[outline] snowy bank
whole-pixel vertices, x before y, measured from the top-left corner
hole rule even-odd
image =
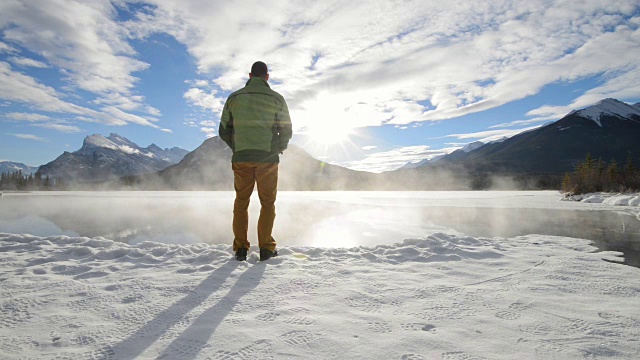
[[[536,235],[504,239],[487,239],[437,234],[392,245],[335,249],[282,247],[281,256],[260,264],[253,250],[247,263],[232,261],[229,245],[170,245],[147,242],[132,246],[100,238],[64,237],[40,237],[28,235],[0,234],[0,281],[2,288],[0,307],[0,359],[134,359],[469,359],[592,358],[607,357],[627,359],[640,358],[640,269],[619,264],[620,253],[598,251],[585,240]]]
[[[565,195],[562,200],[572,201],[576,201],[584,203],[595,203],[608,205],[613,206],[640,206],[640,194],[623,194],[601,193],[587,193],[589,194],[569,195]]]

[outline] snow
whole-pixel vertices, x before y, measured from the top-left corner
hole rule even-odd
[[[133,155],[134,154],[139,154],[141,153],[140,150],[132,148],[132,147],[125,145],[119,145],[118,148],[118,150],[127,154]],[[149,155],[147,154],[143,154],[147,156]]]
[[[89,136],[83,141],[87,145],[92,145],[96,147],[114,150],[119,150],[118,145],[101,135],[97,134],[94,134]]]
[[[466,153],[470,152],[479,148],[485,145],[486,144],[480,141],[476,141],[471,143],[470,143],[463,147],[462,150],[463,151]]]
[[[602,204],[612,206],[640,206],[640,193],[628,194],[599,193],[598,193],[587,193],[589,194],[571,195],[566,196],[563,200],[567,200],[578,201],[584,203],[591,203]]]
[[[606,115],[615,116],[623,118],[628,118],[633,115],[640,116],[640,107],[636,105],[630,105],[614,99],[604,99],[594,105],[576,112],[579,115],[592,120],[602,127],[600,119],[602,115]]]
[[[435,232],[393,243],[348,247],[279,246],[280,256],[265,262],[257,261],[257,248],[252,248],[247,262],[234,261],[230,244],[165,244],[147,241],[130,245],[100,237],[54,236],[0,233],[0,358],[139,359],[552,359],[604,358],[631,359],[640,358],[640,269],[623,265],[620,252],[598,251],[588,240],[537,234],[507,238],[488,238]],[[283,192],[279,201],[337,199],[344,204],[384,206],[387,212],[420,205],[518,208],[525,200],[529,208],[615,211],[623,206],[637,206],[639,195],[589,194],[580,202],[559,200],[558,192],[401,192],[396,194],[347,192],[337,194]],[[204,193],[167,193],[162,194],[171,203],[184,196],[200,198]],[[131,193],[93,193],[95,197],[130,199]],[[349,220],[331,227],[336,244]],[[57,193],[45,194],[55,199],[64,195]],[[391,222],[378,226],[406,226]],[[209,195],[226,199],[227,193]],[[26,197],[30,194],[15,194],[9,196]]]
[[[35,173],[38,169],[37,167],[34,167],[20,163],[8,161],[0,161],[0,173],[10,173],[15,172],[21,170],[23,174],[27,175],[31,173]]]
[[[3,359],[32,358],[60,358],[279,359],[284,358],[453,359],[574,358],[591,357],[636,358],[640,353],[637,342],[640,332],[640,269],[619,265],[620,253],[598,252],[584,240],[534,235],[508,239],[484,239],[436,233],[419,239],[410,239],[393,245],[336,249],[301,247],[281,248],[281,256],[262,263],[256,261],[254,250],[248,262],[231,261],[229,245],[170,245],[147,242],[133,246],[99,238],[65,237],[42,237],[0,233],[2,295],[0,326],[0,355]]]

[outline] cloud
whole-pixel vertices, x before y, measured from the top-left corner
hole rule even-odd
[[[81,129],[75,126],[64,124],[67,122],[56,119],[52,119],[51,117],[44,115],[32,113],[20,113],[14,112],[10,113],[4,114],[4,117],[10,121],[19,121],[32,123],[29,125],[53,130],[66,133],[76,133],[81,132]]]
[[[542,122],[547,122],[558,119],[566,115],[567,113],[558,112],[554,112],[554,113],[550,115],[537,117],[529,119],[523,120],[517,120],[506,123],[497,124],[489,127],[491,129],[509,127],[528,125],[535,124]]]
[[[21,113],[14,112],[10,113],[4,114],[4,117],[11,120],[16,121],[25,121],[32,122],[45,121],[50,119],[50,117],[45,115],[30,113]]]
[[[560,118],[572,111],[581,109],[589,106],[605,98],[615,98],[623,101],[626,100],[637,101],[640,90],[640,66],[638,66],[622,74],[616,74],[603,85],[590,89],[584,94],[576,98],[569,104],[561,106],[551,106],[547,105],[532,110],[527,113],[528,116],[537,116],[551,118]]]
[[[129,146],[125,145],[121,145],[117,147],[119,150],[127,154],[140,154],[141,152],[137,149],[132,148]]]
[[[262,16],[256,17],[244,3],[226,2],[210,6],[209,1],[152,0],[154,8],[129,24],[131,31],[143,37],[155,32],[168,32],[185,45],[196,61],[199,71],[214,76],[211,85],[222,92],[241,87],[252,62],[261,58],[269,65],[274,87],[286,97],[297,122],[295,126],[300,130],[331,117],[344,126],[356,127],[386,124],[405,125],[416,122],[450,119],[485,110],[538,93],[546,85],[561,81],[572,81],[599,74],[614,91],[624,91],[631,96],[640,97],[640,89],[625,90],[625,84],[609,77],[613,73],[624,79],[640,62],[633,50],[640,46],[638,13],[640,5],[632,0],[604,3],[596,0],[586,0],[579,3],[539,1],[443,2],[405,1],[399,3],[382,1],[323,2],[265,1],[256,6]]]
[[[483,131],[479,132],[467,133],[452,134],[444,136],[446,138],[454,138],[462,140],[471,139],[479,139],[477,140],[485,143],[501,139],[505,137],[511,137],[520,133],[532,130],[539,128],[539,126],[530,127],[512,130],[507,129]]]
[[[75,88],[90,92],[108,101],[115,96],[132,96],[138,78],[131,74],[148,68],[149,64],[136,59],[136,52],[128,42],[129,32],[116,21],[117,11],[110,1],[72,1],[52,0],[43,2],[13,1],[0,3],[0,29],[4,29],[3,34],[4,39],[44,58],[49,64],[58,68],[63,75],[63,80]],[[34,60],[15,57],[14,61],[24,66],[38,66]],[[138,107],[153,111],[141,102],[145,99],[137,97]],[[125,110],[136,108],[129,103]]]
[[[187,80],[184,82],[195,87],[200,88],[207,88],[211,86],[207,80],[199,79],[197,80]]]
[[[14,48],[1,41],[0,42],[0,53],[14,53],[18,51]]]
[[[0,53],[10,53],[19,62],[18,49],[35,54],[60,72],[66,87],[57,89],[12,69],[8,63],[0,61],[0,99],[29,105],[35,110],[78,115],[82,121],[96,121],[109,125],[137,124],[156,128],[161,112],[138,93],[136,73],[149,68],[132,46],[132,39],[145,39],[154,34],[168,34],[184,45],[200,72],[183,97],[188,104],[220,115],[226,93],[244,85],[250,65],[257,59],[269,64],[272,88],[286,97],[297,133],[321,123],[350,128],[389,124],[403,128],[410,124],[451,119],[489,109],[536,94],[546,85],[597,76],[601,84],[563,107],[544,107],[527,114],[533,118],[503,126],[529,125],[605,97],[640,99],[640,5],[636,0],[563,2],[541,0],[519,1],[502,0],[490,1],[444,2],[413,0],[394,2],[379,0],[370,1],[304,2],[289,0],[266,0],[254,3],[204,0],[90,1],[14,1],[0,2]],[[86,91],[97,97],[86,108],[72,103],[64,89]],[[116,7],[132,16],[123,22]],[[129,114],[135,111],[151,116]]]
[[[382,172],[395,170],[409,163],[421,161],[426,159],[430,159],[437,156],[447,154],[458,149],[459,147],[436,149],[432,149],[428,146],[409,146],[407,147],[401,147],[385,151],[378,152],[367,155],[364,159],[356,161],[344,162],[337,164],[355,170],[366,171],[378,173]]]
[[[46,141],[45,139],[35,135],[31,134],[9,134],[21,139],[39,141]]]
[[[199,88],[190,88],[183,96],[187,101],[193,105],[204,109],[211,110],[217,114],[220,115],[222,112],[226,98],[216,97],[217,91],[218,90],[214,90],[207,92]]]
[[[160,129],[159,127],[152,122],[157,122],[158,120],[154,118],[148,117],[147,118],[125,112],[116,107],[105,107],[101,109],[105,114],[98,114],[104,121],[112,125],[124,125],[128,123],[132,123],[144,126],[147,126]]]
[[[32,77],[15,71],[11,67],[7,62],[0,62],[0,98],[12,101],[28,104],[39,110],[57,113],[77,114],[76,120],[102,123],[108,125],[117,125],[121,126],[131,123],[158,128],[154,123],[157,119],[150,117],[146,118],[125,112],[114,106],[105,106],[99,111],[84,107],[62,100],[62,95],[53,88],[42,84]],[[14,113],[12,120],[27,120],[30,116]],[[31,122],[39,116],[30,115]]]
[[[46,64],[40,61],[35,60],[30,58],[20,57],[9,57],[7,60],[16,65],[27,67],[43,68],[47,68],[50,67]]]
[[[56,123],[50,123],[48,124],[34,124],[33,126],[54,130],[59,132],[68,133],[78,133],[82,131],[81,129],[75,126]]]
[[[12,70],[11,66],[5,62],[0,62],[0,98],[7,100],[29,104],[41,110],[53,112],[79,114],[86,114],[91,110],[64,101],[55,89],[40,83],[32,77]]]
[[[109,105],[125,111],[142,111],[153,116],[160,116],[163,114],[157,108],[144,104],[145,100],[145,97],[140,95],[127,95],[119,93],[110,93],[106,94],[103,94],[100,98],[93,101],[94,104]]]
[[[209,138],[213,137],[217,135],[217,131],[216,128],[208,127],[202,127],[201,126],[200,131],[206,134],[207,138]]]

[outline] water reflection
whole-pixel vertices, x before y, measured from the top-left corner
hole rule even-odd
[[[278,198],[275,236],[281,245],[292,245],[334,247],[370,246],[394,243],[407,238],[420,237],[433,232],[441,232],[478,237],[510,237],[532,234],[556,235],[593,240],[600,249],[622,251],[630,265],[640,266],[640,219],[631,211],[603,211],[490,207],[471,207],[449,206],[429,206],[430,202],[413,200],[409,197],[394,199],[394,193],[376,194],[375,201],[368,201],[365,192],[348,201],[339,193],[317,196],[289,193]],[[234,194],[230,192],[90,193],[65,193],[5,194],[0,201],[0,232],[33,234],[41,236],[60,235],[95,237],[99,236],[127,243],[137,243],[148,240],[167,243],[182,244],[201,242],[227,244],[232,242],[231,221]],[[250,205],[250,241],[255,244],[255,229],[260,206],[256,197]]]

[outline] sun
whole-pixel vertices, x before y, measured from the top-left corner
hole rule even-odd
[[[349,137],[352,133],[352,129],[345,127],[336,126],[330,123],[318,123],[308,127],[307,134],[310,140],[320,145],[335,145],[343,143],[349,140]]]

